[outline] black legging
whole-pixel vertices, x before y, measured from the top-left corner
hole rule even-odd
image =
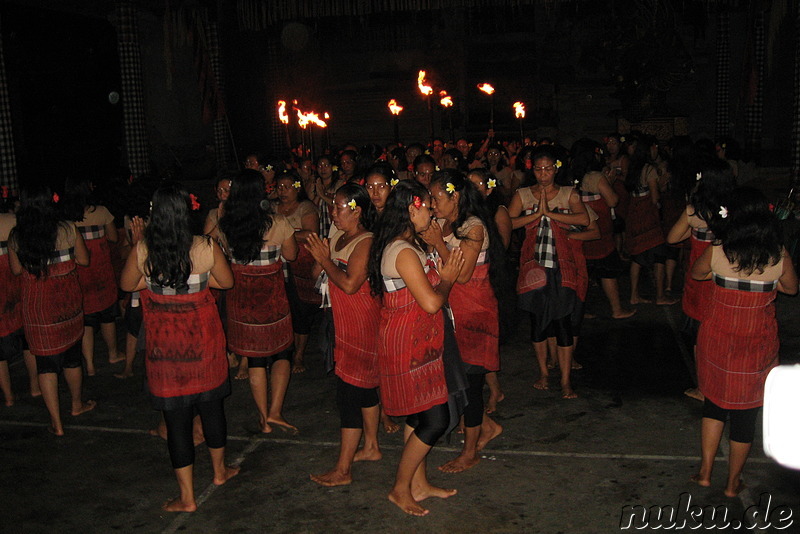
[[[379,399],[377,388],[363,388],[347,383],[337,376],[337,393],[336,398],[339,411],[341,428],[352,428],[363,429],[363,418],[362,409],[377,406]]]
[[[570,314],[558,319],[553,319],[541,333],[537,332],[537,322],[536,315],[531,312],[531,341],[537,343],[545,341],[551,337],[555,337],[557,342],[557,346],[562,347],[570,347],[574,342],[572,320]]]
[[[171,461],[173,469],[179,469],[193,464],[195,457],[195,448],[193,438],[193,419],[196,411],[200,416],[206,443],[209,448],[216,449],[225,447],[227,438],[227,425],[224,411],[223,398],[197,403],[193,405],[162,411],[167,429],[167,442]]]
[[[468,401],[467,405],[464,409],[464,423],[465,427],[470,428],[478,427],[482,424],[484,410],[483,389],[485,382],[485,374],[480,373],[474,374],[467,374],[469,386],[466,392]]]
[[[447,402],[434,406],[422,412],[408,416],[405,423],[414,428],[414,432],[421,441],[431,447],[443,436],[449,427],[450,419],[450,414]]]
[[[752,443],[754,439],[757,419],[760,407],[738,410],[740,409],[725,409],[718,406],[707,398],[705,398],[702,414],[703,417],[720,421],[725,423],[728,418],[730,419],[729,440],[742,443]]]

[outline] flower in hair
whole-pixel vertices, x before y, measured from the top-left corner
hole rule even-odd
[[[9,187],[7,186],[1,186],[0,188],[2,191],[2,198],[6,199],[9,198]]]
[[[595,149],[595,153],[601,155],[603,155],[604,152],[602,148],[600,147],[596,147]]]
[[[728,211],[726,207],[725,206],[721,206],[719,212],[718,212],[721,218],[723,218],[723,219],[728,217]]]
[[[273,170],[273,166],[271,164],[267,164],[269,165],[264,166],[264,170],[267,171],[271,171]]]
[[[699,173],[696,173],[696,181],[700,181],[702,177],[702,173],[701,172],[697,172]]]
[[[496,187],[497,186],[497,182],[496,179],[492,178],[489,178],[487,181],[487,189],[492,189]]]
[[[293,182],[292,186],[296,189],[300,189],[302,185],[300,181],[298,180],[297,180]]]
[[[555,165],[556,168],[559,169],[562,167],[562,162],[560,160],[556,160]]]
[[[439,171],[441,170],[439,166],[437,164],[435,167],[435,171]]]
[[[427,150],[424,151],[424,154],[429,155],[431,154],[430,150],[425,149]]]
[[[770,212],[774,212],[775,208],[774,204],[770,203],[768,206]]]
[[[413,172],[414,170],[413,164],[409,164],[407,168],[408,172]]]
[[[449,182],[446,185],[445,190],[446,188],[447,193],[452,194],[456,191],[454,184],[453,184]]]
[[[400,181],[396,178],[392,178],[390,181],[390,186],[392,187],[396,186],[399,182]]]
[[[353,211],[356,209],[357,205],[357,204],[355,199],[351,199],[347,204],[350,208],[352,212]]]
[[[54,192],[52,197],[52,201],[55,203],[58,203],[60,199],[59,195],[58,194]]]
[[[526,170],[528,170],[532,169],[533,165],[533,163],[531,159],[526,159],[524,163]]]
[[[200,204],[197,198],[194,194],[190,194],[191,208],[194,212],[200,209]]]
[[[378,158],[379,161],[386,161],[387,157],[386,153],[382,153]]]
[[[337,165],[332,165],[334,166],[331,166],[332,171],[335,172],[339,170]]]
[[[420,197],[415,195],[412,200],[413,200],[413,205],[418,209],[420,209],[423,205],[422,201]]]
[[[620,139],[620,143],[622,143],[626,142],[626,140],[625,136],[620,136],[619,141]]]

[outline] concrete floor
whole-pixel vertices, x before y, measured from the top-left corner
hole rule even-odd
[[[763,456],[760,429],[743,477],[749,488],[735,500],[723,496],[727,448],[723,442],[711,488],[700,488],[687,481],[699,466],[700,403],[681,394],[690,384],[679,339],[680,307],[638,306],[638,315],[625,321],[613,321],[598,287],[591,287],[587,309],[599,318],[586,320],[576,357],[584,367],[573,374],[579,400],[562,400],[556,390],[544,392],[531,388],[537,374],[525,324],[502,349],[503,369],[500,378],[506,396],[496,416],[506,431],[489,445],[477,466],[461,474],[443,474],[435,468],[457,454],[461,437],[455,433],[435,447],[429,457],[429,475],[433,484],[459,489],[457,495],[447,500],[427,500],[430,515],[421,519],[405,515],[386,500],[402,446],[401,434],[380,434],[384,457],[380,462],[355,464],[351,487],[323,488],[309,480],[309,474],[328,471],[338,453],[338,417],[334,403],[334,379],[323,374],[320,356],[314,348],[307,356],[309,371],[292,377],[283,415],[301,430],[296,437],[277,431],[262,438],[251,435],[255,414],[247,382],[233,379],[233,393],[226,403],[229,435],[228,458],[242,465],[241,474],[222,487],[213,486],[205,445],[198,446],[194,484],[199,497],[199,510],[192,514],[168,514],[159,509],[162,502],[178,493],[164,441],[147,433],[159,420],[142,391],[143,363],[137,360],[134,379],[114,379],[122,364],[110,365],[98,338],[98,375],[85,378],[85,398],[97,400],[98,408],[79,417],[65,416],[66,436],[57,439],[47,432],[48,418],[42,400],[26,397],[27,381],[21,361],[11,364],[14,387],[20,398],[12,408],[0,408],[0,531],[5,532],[353,532],[483,532],[602,533],[619,531],[624,505],[678,506],[682,494],[689,492],[693,504],[727,507],[729,520],[739,518],[766,493],[772,496],[772,508],[785,504],[793,510],[793,525],[779,532],[800,532],[800,473],[783,468]],[[800,299],[778,296],[783,363],[800,362]],[[69,398],[62,382],[62,411]]]

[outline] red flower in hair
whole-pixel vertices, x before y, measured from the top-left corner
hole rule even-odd
[[[771,212],[774,212],[775,207],[771,202],[768,207]]]
[[[200,209],[200,204],[197,198],[194,194],[190,194],[191,206],[192,211],[196,211]]]
[[[528,170],[532,169],[533,165],[533,163],[531,159],[526,159],[524,163],[525,169]]]
[[[379,156],[378,160],[382,161],[386,161],[387,158],[386,153],[382,153],[381,156]]]
[[[418,209],[420,209],[422,206],[422,201],[420,197],[418,196],[413,196],[413,205]]]
[[[54,192],[52,198],[52,199],[54,203],[58,203],[60,199],[59,195],[58,194]]]
[[[7,199],[9,196],[9,187],[7,186],[1,186],[0,188],[2,191],[2,198]]]
[[[365,178],[361,178],[358,182],[359,185],[364,186],[365,184]]]
[[[412,172],[414,171],[413,164],[409,164],[407,168],[408,172]]]

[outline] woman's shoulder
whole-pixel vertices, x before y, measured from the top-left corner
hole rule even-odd
[[[317,212],[317,207],[314,203],[309,200],[304,200],[299,203],[297,211],[302,217],[308,214]]]
[[[590,171],[584,175],[583,179],[581,183],[581,189],[585,191],[595,193],[599,192],[599,186],[600,182],[604,175],[599,171]]]

